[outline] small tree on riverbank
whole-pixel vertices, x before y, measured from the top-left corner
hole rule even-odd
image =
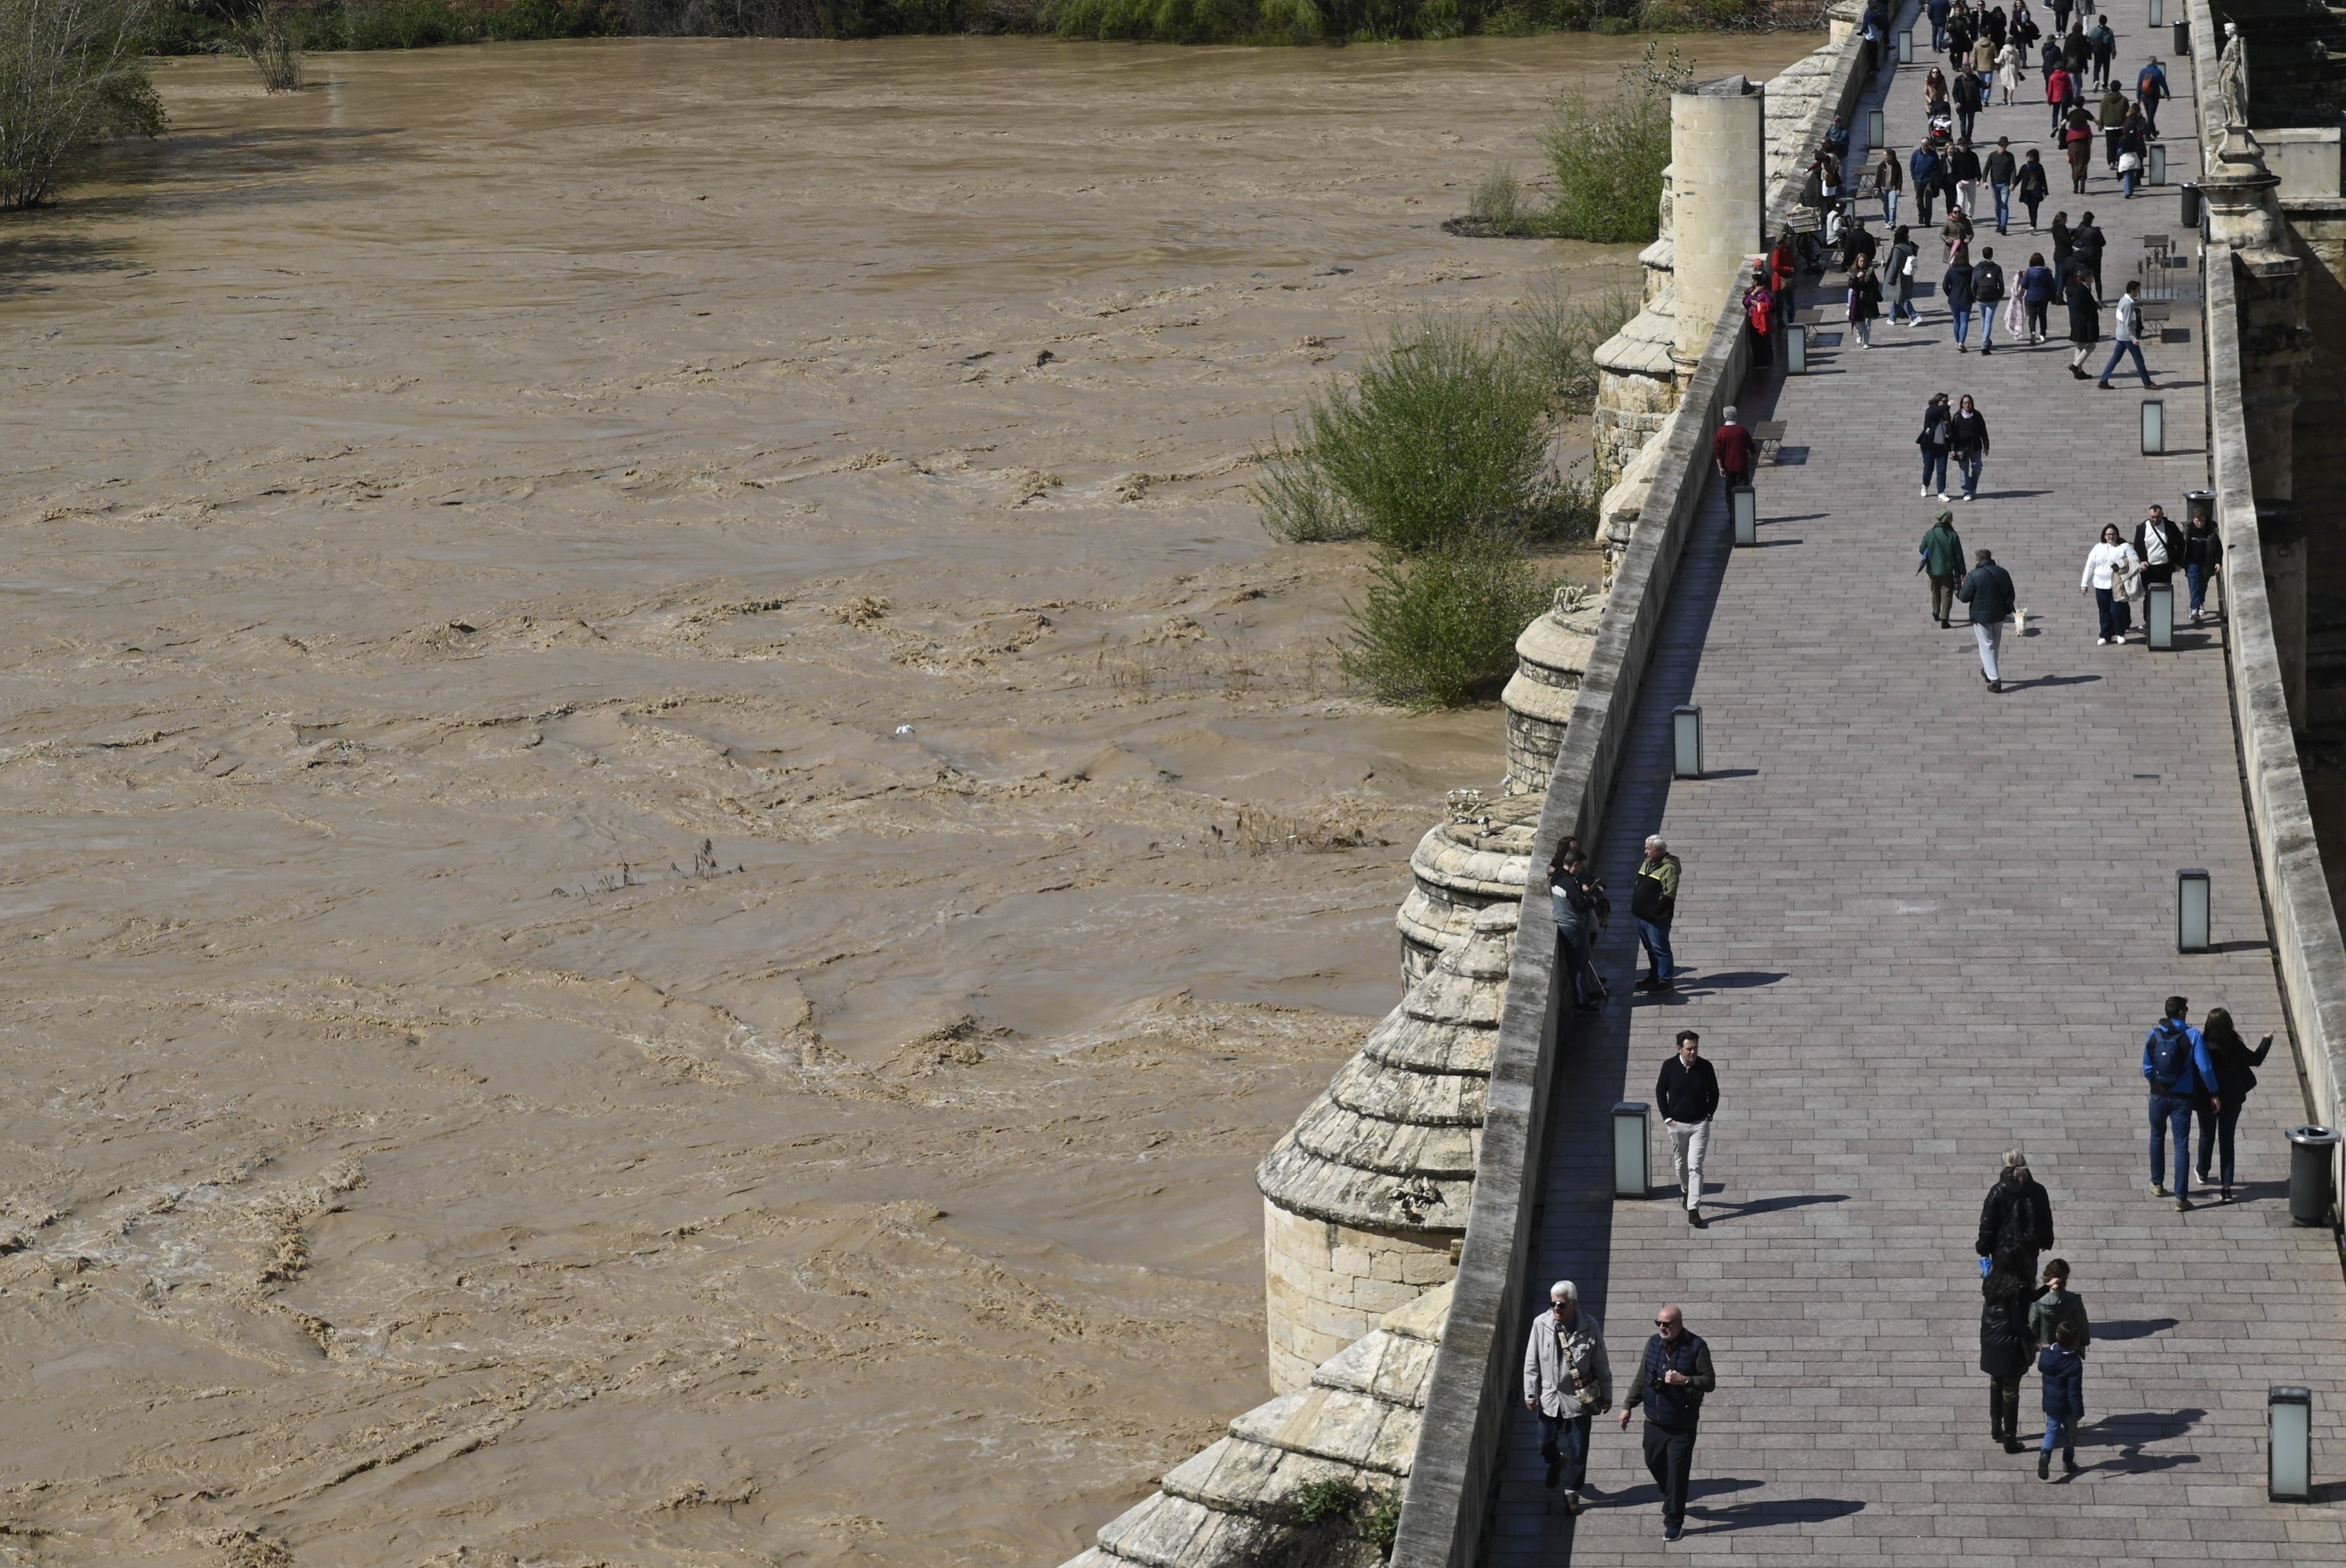
[[[1642,60],[1622,68],[1617,92],[1601,98],[1570,89],[1557,98],[1542,138],[1557,184],[1557,196],[1543,230],[1567,238],[1606,243],[1648,242],[1658,235],[1658,206],[1664,174],[1671,159],[1670,96],[1693,72],[1674,46],[1666,59],[1658,59],[1658,46],[1649,44]]]
[[[142,51],[151,0],[0,0],[0,211],[46,204],[96,148],[115,137],[157,135],[166,118],[144,65]]]
[[[298,92],[302,85],[302,53],[289,32],[283,5],[278,0],[261,0],[239,19],[236,35],[240,47],[254,66],[267,93]]]

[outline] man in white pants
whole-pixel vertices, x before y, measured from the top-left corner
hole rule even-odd
[[[1684,1196],[1688,1223],[1698,1229],[1706,1227],[1698,1209],[1703,1187],[1703,1169],[1719,1093],[1711,1064],[1700,1057],[1698,1033],[1686,1029],[1677,1035],[1678,1052],[1661,1065],[1655,1097],[1672,1144],[1674,1169]]]

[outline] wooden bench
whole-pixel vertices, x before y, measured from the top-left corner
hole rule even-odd
[[[1772,464],[1776,460],[1787,432],[1787,425],[1785,421],[1759,421],[1751,427],[1760,459]]]

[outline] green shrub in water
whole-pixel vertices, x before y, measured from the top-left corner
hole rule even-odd
[[[1351,608],[1351,641],[1341,653],[1344,671],[1383,700],[1419,709],[1459,706],[1493,696],[1515,670],[1516,636],[1552,602],[1556,583],[1527,562],[1517,538],[1492,527],[1453,539],[1445,548],[1412,559],[1389,550],[1375,567],[1366,601]]]
[[[143,51],[152,9],[148,0],[0,0],[0,211],[47,203],[97,148],[115,138],[160,134],[166,116],[145,67]]]
[[[1637,314],[1641,302],[1630,290],[1616,289],[1595,294],[1570,293],[1552,278],[1538,285],[1512,319],[1507,338],[1511,347],[1546,387],[1551,412],[1560,415],[1586,414],[1594,405],[1598,389],[1599,372],[1594,351]]]
[[[1658,204],[1664,172],[1671,158],[1669,96],[1676,87],[1691,78],[1691,71],[1674,46],[1666,60],[1658,62],[1656,46],[1648,46],[1643,61],[1623,68],[1617,93],[1599,98],[1571,89],[1558,98],[1542,137],[1559,188],[1551,218],[1552,230],[1566,237],[1604,243],[1648,241],[1658,234]]]

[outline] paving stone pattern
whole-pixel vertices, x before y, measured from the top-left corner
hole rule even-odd
[[[2140,1042],[2168,993],[2230,1007],[2249,1039],[2281,1023],[2236,761],[2218,630],[2178,633],[2177,653],[2098,647],[2078,575],[2096,531],[2205,484],[2201,343],[2152,345],[2175,453],[2139,456],[2137,391],[2101,392],[2067,375],[2066,345],[1959,357],[1934,293],[1921,329],[1879,325],[1875,349],[1822,348],[1809,377],[1746,392],[1747,414],[1787,419],[1794,463],[1760,472],[1760,547],[1733,552],[1718,494],[1677,589],[1600,858],[1620,914],[1602,956],[1616,1000],[1569,1043],[1532,1293],[1573,1277],[1605,1319],[1623,1388],[1660,1302],[1676,1301],[1711,1346],[1720,1382],[1704,1418],[1686,1538],[1668,1544],[1633,1428],[1598,1422],[1589,1512],[1575,1526],[1540,1484],[1536,1424],[1516,1413],[1490,1553],[1494,1568],[1841,1561],[1897,1564],[2346,1563],[2346,1283],[2328,1234],[2288,1222],[2284,1128],[2305,1116],[2285,1033],[2240,1127],[2241,1202],[2183,1214],[2148,1196]],[[2099,1328],[2086,1373],[2079,1477],[2049,1484],[1988,1441],[1974,1227],[2002,1149],[2024,1146],[2055,1201],[2058,1245]],[[2028,633],[2007,640],[2004,694],[1986,692],[1967,627],[1936,629],[1914,552],[1938,503],[1917,498],[1919,412],[1933,389],[1978,398],[1994,443],[1980,501],[1955,506],[1965,547],[1988,546],[2016,577]],[[1699,1028],[1722,1084],[1703,1232],[1685,1225],[1658,1128],[1654,1199],[1610,1203],[1608,1109],[1617,1098],[1646,1099],[1681,1026]],[[1635,996],[1627,892],[1642,836],[1658,829],[1686,862],[1676,946],[1693,978],[1666,1001]],[[2314,1389],[2320,1502],[2275,1506],[2264,1498],[2266,1389],[2282,1382]],[[2094,209],[2110,238],[2106,280],[2121,285],[2147,232],[2178,232],[2175,189],[2122,201],[2096,148],[2090,196],[2073,199],[2058,158],[2047,211]],[[2219,952],[2175,953],[2174,872],[2193,865],[2213,874]],[[1708,779],[1668,780],[1668,710],[1688,699],[1704,708]],[[2042,83],[2032,63],[2025,103],[1983,116],[1980,140],[2045,146]],[[1903,154],[1920,127],[1922,59],[1889,90],[1890,136]],[[2168,43],[2117,10],[2122,81]],[[2161,116],[2176,175],[2195,168],[2188,100]],[[1981,233],[2014,271],[2050,239]],[[2023,1427],[2042,1430],[2034,1373],[2023,1390]]]

